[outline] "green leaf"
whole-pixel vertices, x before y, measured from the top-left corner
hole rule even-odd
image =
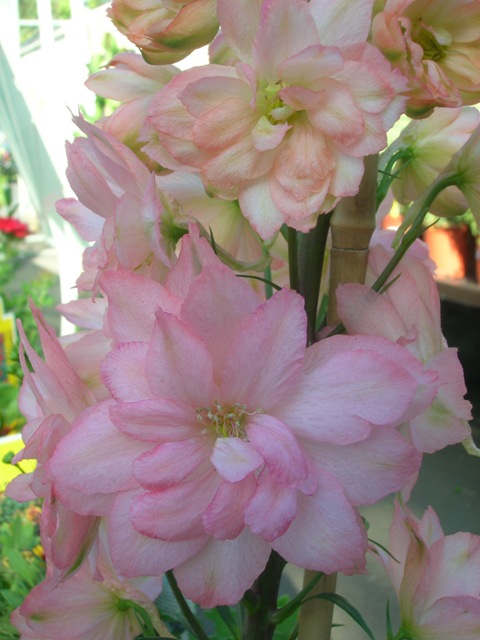
[[[233,614],[232,609],[227,606],[217,606],[215,609],[231,633],[234,640],[240,640],[240,633],[237,620]]]
[[[331,602],[345,611],[365,632],[371,640],[376,640],[371,630],[358,610],[347,600],[341,595],[334,593],[320,593],[305,599],[302,604],[310,600],[317,599],[323,599]]]
[[[11,611],[12,610],[20,606],[22,603],[26,594],[22,595],[9,590],[1,590],[0,592],[2,596],[9,606]]]
[[[323,573],[319,572],[309,582],[302,591],[301,591],[289,602],[284,606],[277,610],[271,617],[271,622],[275,624],[279,624],[295,613],[296,610],[306,601],[305,599],[314,587],[324,575]]]

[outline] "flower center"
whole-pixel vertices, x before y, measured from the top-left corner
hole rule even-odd
[[[197,421],[204,426],[204,432],[209,432],[213,431],[218,437],[237,437],[248,442],[246,431],[248,416],[264,413],[262,409],[257,409],[252,412],[247,411],[247,405],[238,403],[227,406],[222,405],[216,400],[213,408],[209,407],[201,407],[196,409]]]
[[[296,112],[293,108],[285,104],[279,96],[279,92],[286,86],[285,83],[279,82],[272,84],[266,84],[266,82],[261,82],[256,96],[256,106],[257,110],[264,114],[272,125],[286,122]]]
[[[416,39],[421,46],[424,52],[423,58],[427,60],[431,60],[438,62],[444,58],[446,54],[446,48],[439,43],[431,31],[421,26],[419,27]]]

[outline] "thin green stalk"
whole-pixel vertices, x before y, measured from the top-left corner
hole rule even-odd
[[[390,187],[395,179],[397,179],[403,168],[410,162],[413,157],[413,154],[410,148],[400,148],[391,156],[382,172],[382,177],[377,188],[376,197],[376,210],[377,210],[387,194]],[[406,160],[397,171],[393,172],[394,167],[397,162],[402,159]]]
[[[172,570],[166,572],[166,577],[172,592],[184,616],[196,637],[200,640],[209,640],[209,638],[192,612],[188,604],[179,588]]]
[[[264,271],[265,293],[266,299],[270,299],[271,298],[273,294],[272,279],[272,275],[271,266],[269,265]]]
[[[410,225],[408,229],[402,237],[398,247],[391,259],[372,287],[375,291],[379,291],[383,288],[390,276],[410,247],[421,234],[423,230],[423,223],[425,216],[429,210],[431,205],[440,192],[449,186],[458,185],[460,181],[460,176],[456,173],[452,173],[439,176],[430,187],[412,206],[408,213],[407,221]]]
[[[299,278],[298,255],[298,243],[297,232],[295,229],[288,227],[288,252],[289,266],[290,286],[292,290],[299,291]]]
[[[316,227],[306,234],[300,234],[300,240],[298,257],[299,293],[305,298],[305,308],[307,316],[307,347],[316,342],[316,329],[319,294],[323,268],[325,250],[332,213],[319,215]]]

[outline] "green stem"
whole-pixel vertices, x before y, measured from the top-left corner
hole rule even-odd
[[[255,601],[255,606],[247,607],[243,630],[242,640],[272,640],[275,631],[276,625],[272,618],[277,606],[278,592],[281,577],[286,561],[277,553],[273,551],[270,556],[264,571],[257,579],[248,593],[248,598],[250,602]]]
[[[395,179],[397,179],[402,170],[409,161],[413,158],[413,154],[410,148],[400,148],[391,156],[382,172],[382,177],[377,188],[376,199],[376,210],[377,210],[387,194],[390,187]],[[406,160],[397,171],[393,172],[395,164],[401,159]]]
[[[196,637],[200,640],[209,640],[209,638],[192,612],[188,604],[179,588],[172,570],[166,572],[166,577],[172,592],[184,616]]]
[[[398,247],[391,259],[372,287],[376,291],[380,291],[384,286],[390,276],[410,247],[420,236],[423,230],[423,223],[425,216],[429,210],[431,205],[440,192],[449,186],[460,184],[460,176],[456,173],[440,175],[411,207],[407,215],[406,222],[411,225],[402,237]]]
[[[316,342],[316,325],[320,287],[322,275],[325,251],[331,217],[332,213],[319,215],[317,222],[316,227],[306,234],[301,234],[298,258],[298,263],[299,285],[298,292],[305,298],[305,308],[307,316],[307,347]]]
[[[288,251],[289,267],[290,285],[291,289],[298,292],[299,290],[299,278],[298,255],[298,243],[297,232],[295,229],[288,227]]]

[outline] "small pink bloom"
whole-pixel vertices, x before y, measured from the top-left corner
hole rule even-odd
[[[480,5],[472,0],[386,0],[382,9],[374,18],[372,28],[372,41],[384,54],[390,62],[402,72],[409,82],[407,113],[412,117],[422,117],[429,114],[435,106],[458,107],[477,103],[480,99],[480,45],[479,27]]]
[[[337,291],[337,302],[340,316],[349,333],[377,335],[383,336],[402,345],[424,365],[425,371],[431,375],[430,383],[426,384],[417,415],[412,415],[405,426],[410,440],[419,451],[431,453],[448,445],[463,441],[471,437],[468,422],[471,416],[470,405],[464,398],[466,391],[462,369],[455,349],[449,349],[441,332],[439,295],[430,268],[424,262],[424,258],[417,247],[417,256],[411,250],[393,273],[391,279],[398,277],[382,295],[369,288],[382,271],[393,253],[393,249],[374,243],[370,251],[366,285],[349,284],[341,285]],[[384,236],[393,240],[393,233],[382,232]]]
[[[195,68],[177,75],[151,101],[149,125],[158,131],[144,150],[164,167],[199,173],[208,191],[229,199],[239,198],[241,209],[261,237],[270,238],[284,222],[302,231],[312,228],[318,214],[331,210],[340,197],[356,194],[363,172],[363,157],[386,147],[386,131],[400,115],[405,101],[397,95],[405,88],[399,73],[395,74],[377,50],[366,43],[370,22],[371,1],[363,3],[362,10],[343,0],[334,12],[323,0],[266,0],[262,3],[242,3],[243,19],[238,21],[238,1],[219,0],[218,11],[224,37],[241,62],[235,67],[216,65]]]
[[[107,13],[119,31],[128,37],[130,41],[139,47],[146,61],[151,64],[167,64],[181,60],[194,50],[207,44],[214,38],[218,30],[216,11],[217,0],[112,0],[112,4]]]
[[[142,630],[135,612],[128,605],[128,601],[132,601],[147,611],[157,631],[164,637],[172,637],[159,619],[158,612],[152,600],[158,595],[161,589],[161,579],[133,580],[125,580],[113,570],[105,543],[100,548],[90,555],[77,573],[58,584],[52,577],[47,557],[47,578],[30,592],[21,606],[12,616],[12,621],[22,633],[21,638],[28,640],[105,640],[132,640],[139,635]]]
[[[48,464],[57,444],[71,428],[71,424],[82,411],[96,402],[95,395],[78,374],[58,340],[38,310],[33,309],[42,344],[45,362],[37,355],[28,342],[21,325],[19,329],[21,338],[20,361],[25,375],[19,397],[19,408],[28,420],[21,434],[26,446],[14,457],[14,462],[26,459],[34,459],[38,461],[34,471],[16,477],[6,488],[6,494],[20,501],[27,501],[37,497],[44,498],[42,513],[42,538],[44,545],[49,547],[52,561],[62,574],[66,572],[83,556],[93,541],[98,525],[98,517],[80,515],[75,509],[71,510],[59,503],[51,484]],[[102,352],[95,353],[90,366],[98,370]],[[25,354],[30,362],[27,366]]]
[[[480,537],[466,533],[444,536],[437,516],[430,506],[420,521],[407,509],[401,509],[397,503],[390,533],[389,549],[395,560],[381,550],[377,551],[398,595],[400,603],[401,627],[405,635],[415,640],[477,640],[480,635]]]
[[[163,215],[168,215],[168,203],[162,201],[153,176],[132,151],[111,135],[79,117],[73,120],[88,137],[79,137],[71,144],[67,144],[67,154],[68,160],[67,177],[79,200],[70,198],[57,201],[57,211],[73,225],[83,239],[94,244],[85,250],[83,258],[85,271],[76,283],[80,290],[96,290],[99,272],[121,266],[144,273],[155,279],[163,279],[175,258],[172,244],[162,237],[160,231],[160,221]]]
[[[98,95],[116,100],[122,103],[114,112],[97,123],[102,129],[122,142],[134,151],[144,163],[152,169],[158,169],[158,164],[150,167],[151,161],[141,150],[143,143],[138,140],[140,130],[147,115],[148,106],[154,94],[170,80],[179,70],[172,66],[166,64],[161,66],[148,64],[140,55],[133,53],[118,53],[109,63],[107,67],[91,75],[85,83],[88,88]]]

